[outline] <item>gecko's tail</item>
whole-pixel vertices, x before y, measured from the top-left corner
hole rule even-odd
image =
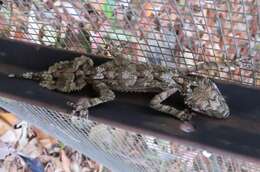
[[[40,72],[24,72],[26,73],[18,74],[9,74],[8,77],[13,78],[24,79],[33,80],[37,81],[42,80],[42,74],[44,73]]]

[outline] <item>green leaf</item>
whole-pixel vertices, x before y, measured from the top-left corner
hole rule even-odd
[[[62,149],[66,148],[65,147],[64,143],[60,142],[59,143],[59,147]]]
[[[138,40],[136,40],[136,37],[132,35],[132,33],[125,30],[113,28],[108,29],[109,33],[108,31],[108,36],[110,39],[124,41],[138,42]]]
[[[256,44],[258,45],[255,45],[255,48],[258,52],[260,49],[260,44]]]
[[[102,7],[102,9],[104,13],[108,19],[113,19],[114,17],[113,13],[115,4],[115,1],[113,0],[106,0]]]

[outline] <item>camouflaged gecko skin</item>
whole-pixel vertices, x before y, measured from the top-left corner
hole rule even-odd
[[[154,109],[171,115],[181,120],[188,120],[192,117],[188,111],[191,110],[216,118],[225,118],[229,116],[229,108],[224,98],[215,84],[209,79],[201,76],[191,75],[189,73],[196,69],[183,70],[185,69],[172,69],[165,67],[143,63],[135,63],[129,60],[117,56],[112,60],[95,67],[90,57],[82,56],[70,61],[62,61],[54,64],[46,71],[35,73],[29,72],[22,74],[22,77],[27,79],[38,80],[41,86],[52,90],[56,90],[69,93],[69,92],[81,90],[87,85],[92,85],[94,89],[98,92],[99,97],[93,98],[83,98],[75,103],[69,103],[74,109],[72,113],[74,115],[84,117],[88,115],[88,108],[116,99],[113,91],[130,92],[156,92],[157,94],[150,102],[150,107]],[[187,108],[183,112],[171,106],[162,104],[162,102],[175,93],[178,90],[184,97]],[[9,75],[13,77],[15,75]]]

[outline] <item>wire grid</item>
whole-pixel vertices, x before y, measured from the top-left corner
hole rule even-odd
[[[6,0],[0,2],[0,36],[18,40],[22,40],[44,45],[81,52],[86,52],[95,54],[110,55],[107,50],[113,47],[118,47],[120,52],[135,61],[139,61],[164,65],[171,67],[179,66],[184,67],[194,66],[199,61],[215,62],[216,66],[210,70],[199,72],[209,76],[252,86],[260,86],[260,16],[260,4],[259,0],[72,0]]]
[[[260,166],[252,163],[239,160],[210,153],[205,150],[197,149],[183,145],[179,145],[173,142],[157,138],[143,134],[129,131],[88,120],[89,121],[84,120],[80,122],[69,117],[69,114],[64,114],[49,110],[45,108],[28,104],[14,100],[0,97],[0,106],[10,112],[16,115],[20,119],[28,121],[33,125],[54,136],[65,144],[71,146],[84,154],[109,168],[114,172],[184,172],[200,172],[204,171],[215,172],[255,172],[260,171]]]
[[[216,67],[205,74],[218,78],[254,86],[260,86],[259,63],[260,56],[259,31],[259,20],[260,8],[258,0],[209,1],[203,0],[177,0],[163,1],[119,0],[115,1],[111,0],[76,0],[72,1],[60,0],[8,0],[0,2],[0,36],[7,38],[31,42],[52,47],[97,54],[109,55],[109,49],[114,46],[119,47],[119,51],[133,60],[162,65],[187,67],[196,65],[197,61],[211,61],[216,62]],[[66,114],[62,114],[38,107],[8,99],[0,98],[0,105],[7,110],[28,121],[58,138],[66,144],[70,145],[114,171],[142,171],[157,172],[186,171],[190,172],[205,171],[260,171],[257,165],[217,155],[211,155],[204,151],[142,134],[127,131],[91,121],[85,121],[85,123],[79,123],[70,118]],[[238,66],[232,67],[221,64],[229,64],[233,63]]]

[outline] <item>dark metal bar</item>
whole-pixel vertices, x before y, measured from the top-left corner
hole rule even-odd
[[[147,106],[150,99],[153,95],[152,93],[117,93],[116,100],[90,109],[90,118],[97,121],[111,124],[128,129],[140,131],[164,138],[177,141],[184,142],[197,146],[227,153],[260,162],[260,104],[260,91],[256,89],[241,87],[241,86],[218,83],[219,88],[226,98],[231,110],[231,117],[226,120],[218,120],[199,115],[194,117],[191,122],[196,128],[195,132],[187,133],[181,131],[179,127],[181,122],[169,116],[151,109]],[[65,94],[48,90],[41,87],[35,82],[31,81],[8,78],[6,73],[15,73],[21,71],[37,71],[45,69],[51,64],[57,61],[74,58],[80,54],[77,53],[54,49],[26,43],[0,39],[0,96],[12,98],[36,105],[43,106],[50,109],[65,112],[72,110],[66,105],[66,101],[70,100],[74,100],[78,97],[88,93],[89,90],[71,94]],[[168,101],[182,108],[182,98],[177,95]],[[106,60],[93,56],[96,63],[101,63]]]

